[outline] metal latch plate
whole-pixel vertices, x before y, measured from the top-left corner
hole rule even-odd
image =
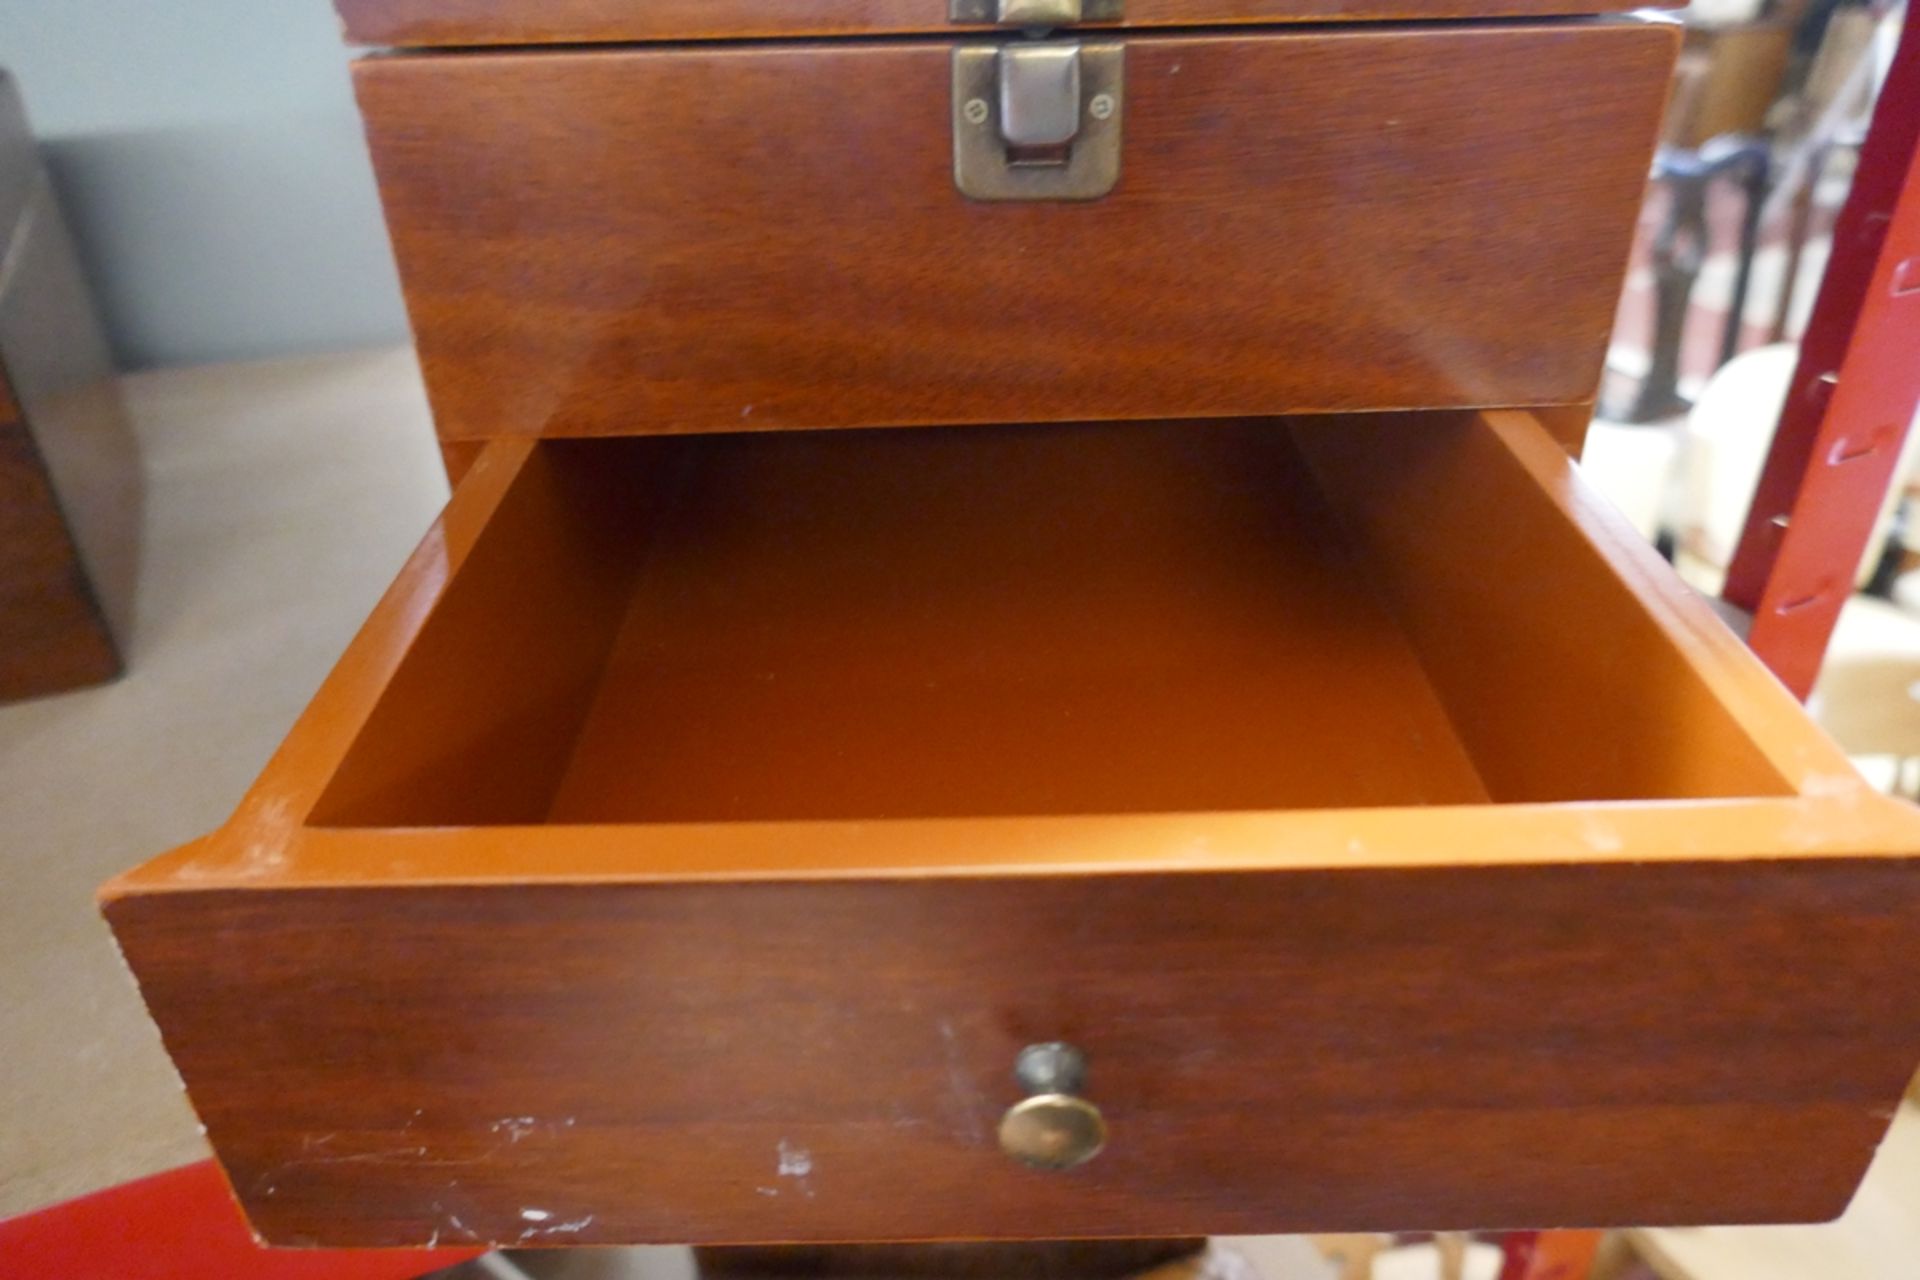
[[[1069,44],[969,44],[956,47],[952,58],[952,116],[955,183],[965,196],[984,201],[1089,200],[1104,196],[1116,185],[1120,173],[1124,54],[1122,41],[1074,41]],[[1056,74],[1008,77],[1006,68],[1022,57],[1038,63],[1041,50],[1062,52],[1072,49],[1078,75]],[[1063,140],[1063,151],[1036,160],[1024,156],[1018,142],[1041,133]],[[1022,96],[1048,92],[1069,94],[1063,102],[1022,101]]]

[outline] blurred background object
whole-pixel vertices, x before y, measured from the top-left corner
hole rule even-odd
[[[1797,338],[1803,331],[1879,86],[1884,82],[1904,12],[1899,5],[1818,0],[1738,0],[1682,10],[1687,27],[1635,255],[1609,358],[1601,415],[1611,421],[1648,424],[1683,413],[1705,378],[1743,349]]]
[[[1587,459],[1590,471],[1701,590],[1725,595],[1727,615],[1796,694],[1809,696],[1830,635],[1838,627],[1845,647],[1848,580],[1874,598],[1896,599],[1907,568],[1904,509],[1913,466],[1910,338],[1902,337],[1915,215],[1896,215],[1920,125],[1920,47],[1897,5],[1778,1],[1686,9],[1687,38],[1618,319]]]
[[[0,702],[28,698],[97,683],[118,674],[131,626],[141,512],[139,461],[109,358],[52,185],[39,161],[21,99],[9,75],[0,69]]]

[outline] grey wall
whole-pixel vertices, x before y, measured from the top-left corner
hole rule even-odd
[[[255,357],[403,340],[406,322],[347,75],[347,62],[329,0],[0,0],[0,61],[19,83],[122,363],[129,367]]]

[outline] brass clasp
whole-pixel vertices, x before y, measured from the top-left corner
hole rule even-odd
[[[952,62],[955,183],[963,194],[978,200],[1090,200],[1106,195],[1119,177],[1125,45],[1118,41],[1025,40],[1004,44],[961,45],[954,50]]]

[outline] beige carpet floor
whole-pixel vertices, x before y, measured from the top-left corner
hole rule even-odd
[[[410,349],[334,357],[143,374],[126,379],[126,393],[148,470],[148,512],[129,674],[112,685],[0,708],[0,1217],[203,1156],[199,1131],[92,902],[93,887],[116,872],[222,822],[444,501],[445,485]]]

